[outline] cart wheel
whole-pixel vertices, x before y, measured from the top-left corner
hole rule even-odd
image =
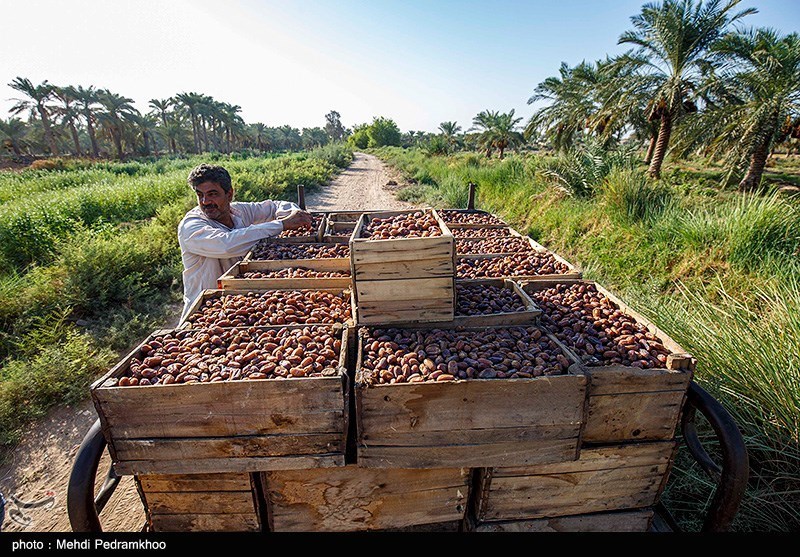
[[[106,442],[101,429],[100,421],[98,419],[88,431],[81,444],[75,459],[68,486],[67,501],[68,513],[72,530],[76,532],[102,532],[102,528],[99,518],[99,514],[105,506],[115,490],[121,478],[113,471],[113,467],[109,467],[106,479],[98,494],[94,494],[95,481],[100,460],[106,447]]]

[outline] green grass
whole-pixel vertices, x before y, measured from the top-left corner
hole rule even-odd
[[[7,452],[19,438],[24,424],[44,414],[54,404],[72,402],[88,395],[88,385],[120,355],[172,318],[182,298],[180,249],[177,240],[177,226],[182,216],[197,203],[185,179],[194,165],[211,160],[226,167],[231,173],[238,201],[258,200],[266,198],[295,199],[297,183],[313,188],[328,181],[338,169],[348,165],[353,156],[349,149],[334,145],[316,151],[278,156],[214,156],[91,165],[85,161],[65,161],[49,171],[0,172],[0,190],[12,183],[15,197],[4,204],[0,224],[0,340],[0,448]]]
[[[750,452],[752,471],[747,493],[734,527],[743,531],[797,531],[800,526],[800,324],[800,228],[798,200],[779,195],[741,195],[720,183],[722,168],[683,164],[666,167],[662,181],[652,182],[627,164],[613,164],[601,174],[593,160],[575,175],[597,175],[597,183],[587,184],[588,195],[580,197],[553,186],[545,170],[552,167],[552,158],[512,155],[505,162],[462,153],[447,157],[427,157],[418,151],[384,147],[375,153],[410,177],[427,176],[428,184],[401,190],[401,194],[435,206],[465,207],[465,200],[454,193],[471,181],[478,183],[477,206],[500,215],[515,227],[583,268],[586,278],[599,281],[649,317],[699,359],[696,381],[709,390],[735,417]],[[713,487],[684,451],[680,453],[664,499],[685,529],[699,529],[698,518],[710,503]],[[792,161],[780,163],[786,172],[796,171],[797,165]],[[450,193],[444,198],[445,183]]]

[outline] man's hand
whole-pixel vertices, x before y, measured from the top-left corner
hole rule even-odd
[[[306,227],[311,227],[312,223],[312,218],[309,212],[301,210],[295,210],[287,216],[279,220],[282,222],[284,230],[293,230]]]

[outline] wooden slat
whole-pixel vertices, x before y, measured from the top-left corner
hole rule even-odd
[[[685,392],[691,380],[691,373],[661,369],[641,369],[624,366],[613,366],[591,367],[586,366],[586,372],[590,378],[590,392],[591,396],[614,394],[671,391]]]
[[[685,391],[656,391],[658,392],[610,395],[590,396],[588,403],[585,428],[583,434],[583,442],[600,443],[610,443],[634,440],[659,440],[672,438],[678,423],[682,404],[685,397]]]
[[[155,514],[150,517],[154,531],[159,532],[257,532],[261,530],[255,511],[250,513],[228,514],[215,515],[211,514]]]
[[[504,522],[486,522],[478,526],[474,531],[481,532],[643,532],[647,530],[654,513],[652,509],[640,509],[642,510],[623,511],[593,514],[557,517],[541,519]]]
[[[343,468],[323,470],[298,470],[265,474],[271,509],[273,531],[343,531],[394,528],[458,520],[463,518],[469,491],[469,469],[400,470],[365,470],[351,465]]]
[[[452,277],[444,277],[440,278],[407,279],[389,280],[363,280],[355,282],[355,286],[358,303],[373,301],[419,300],[434,299],[445,299],[454,297],[454,283]]]
[[[424,253],[412,259],[413,255],[409,253],[409,259],[401,261],[388,261],[384,259],[371,263],[355,262],[355,281],[364,280],[418,279],[441,277],[452,277],[454,272],[453,259],[448,255],[430,258],[423,258]]]
[[[584,447],[581,451],[580,457],[577,461],[527,467],[494,468],[493,477],[542,475],[551,474],[557,474],[608,469],[621,469],[627,467],[636,467],[654,465],[659,466],[666,466],[670,461],[678,443],[673,440],[669,441],[646,443],[629,443],[598,447]]]
[[[480,429],[510,427],[563,425],[572,424],[579,426],[583,418],[586,378],[577,374],[531,379],[471,380],[448,383],[433,383],[380,385],[367,388],[356,386],[356,396],[360,399],[362,431],[371,435],[374,443],[379,437],[380,432],[435,431],[454,429]]]
[[[196,458],[234,458],[294,455],[308,455],[341,452],[345,451],[342,432],[322,434],[288,435],[206,438],[153,439],[139,440],[117,440],[115,444],[118,460],[190,460]]]
[[[357,265],[386,262],[406,261],[415,259],[441,259],[452,258],[454,251],[454,240],[452,236],[440,236],[438,237],[414,238],[403,238],[384,240],[376,240],[356,239],[351,242],[351,259]]]
[[[142,489],[146,492],[181,492],[204,491],[249,491],[251,487],[249,474],[235,474],[186,474],[164,475],[140,475],[139,479]]]
[[[158,461],[146,460],[123,461],[114,463],[114,469],[119,475],[142,474],[183,474],[204,473],[255,472],[267,470],[286,470],[306,468],[336,467],[344,465],[344,454],[327,454],[311,456],[290,456],[241,458],[228,458],[196,459],[192,461],[180,460],[162,460]]]
[[[315,413],[300,409],[296,412],[283,414],[269,412],[251,415],[214,413],[194,414],[171,413],[154,418],[150,415],[133,418],[121,418],[109,421],[109,431],[114,439],[180,438],[195,437],[211,437],[279,434],[329,433],[342,431],[345,409],[342,401],[342,408],[337,411],[320,412]]]
[[[496,477],[492,479],[491,489],[483,519],[490,520],[499,520],[525,518],[537,518],[568,515],[652,506],[656,502],[662,478],[667,465],[634,467],[521,477]]]
[[[475,443],[508,442],[520,442],[540,440],[569,439],[575,437],[576,430],[573,423],[552,425],[496,428],[486,429],[468,429],[456,428],[434,431],[381,431],[376,438],[382,446],[398,446],[402,447],[456,445]],[[366,446],[373,446],[373,435],[369,432],[365,432],[361,437],[362,444]]]
[[[207,491],[186,493],[180,492],[154,492],[146,493],[148,508],[152,514],[233,514],[254,513],[254,506],[253,497],[251,491],[233,492],[221,492]]]
[[[479,467],[529,465],[539,463],[563,462],[576,459],[578,451],[578,428],[575,428],[574,437],[567,439],[541,439],[529,441],[494,442],[488,441],[463,445],[399,446],[361,445],[358,449],[358,461],[360,466],[371,468],[429,468],[439,466],[456,466]]]

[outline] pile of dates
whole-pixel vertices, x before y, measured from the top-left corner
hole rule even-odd
[[[570,269],[558,260],[549,252],[520,253],[488,258],[457,258],[457,279],[493,278],[558,274],[566,274]]]
[[[450,229],[455,239],[464,238],[484,238],[505,237],[512,236],[510,228],[506,227],[490,228],[456,228],[458,227]]]
[[[456,240],[455,250],[457,254],[462,254],[466,255],[475,254],[494,254],[507,253],[530,252],[535,251],[532,245],[524,238],[512,236],[513,237],[500,237],[478,240],[460,239]]]
[[[382,384],[453,381],[459,379],[480,379],[527,378],[566,373],[571,363],[557,344],[536,327],[511,327],[469,331],[434,329],[427,330],[387,329],[362,329],[362,359],[361,380],[368,384]]]
[[[301,267],[290,267],[276,270],[248,271],[236,278],[254,279],[291,278],[342,278],[350,276],[350,270],[340,270],[326,271],[314,270]]]
[[[381,240],[399,238],[430,237],[442,236],[442,231],[437,220],[430,211],[417,211],[412,213],[402,214],[391,217],[381,218],[372,218],[365,226],[362,236],[370,240]]]
[[[480,225],[506,226],[508,225],[497,217],[489,213],[484,213],[478,212],[472,213],[453,210],[441,210],[439,213],[446,224],[473,224]]]
[[[621,311],[610,299],[598,292],[593,284],[576,283],[572,284],[562,284],[530,294],[542,311],[542,323],[550,329],[558,339],[571,349],[588,365],[601,365],[618,364],[642,368],[664,368],[669,352],[658,337],[654,335],[643,325]]]
[[[517,293],[510,289],[492,285],[466,285],[456,283],[456,302],[455,315],[461,316],[486,315],[490,314],[519,312],[527,309],[523,301]]]
[[[306,244],[302,243],[296,244],[270,242],[268,238],[260,241],[253,249],[252,260],[279,260],[302,259],[337,258],[344,258],[349,257],[349,245],[337,243],[331,244],[318,244],[310,243]]]
[[[321,323],[343,323],[352,318],[350,300],[346,295],[318,290],[270,290],[262,293],[226,294],[205,300],[198,313],[188,316],[187,321],[195,328],[216,326],[225,327],[239,327]]]
[[[305,237],[303,236],[316,236],[318,230],[322,219],[322,217],[315,214],[312,218],[312,223],[310,227],[304,227],[292,230],[285,230],[278,235],[278,238]]]
[[[339,362],[341,350],[341,331],[333,328],[321,327],[283,328],[266,330],[254,328],[225,330],[221,326],[203,330],[175,331],[156,336],[141,347],[138,355],[132,359],[126,374],[117,381],[118,386],[164,385],[186,383],[211,383],[224,381],[334,376],[339,374]]]

